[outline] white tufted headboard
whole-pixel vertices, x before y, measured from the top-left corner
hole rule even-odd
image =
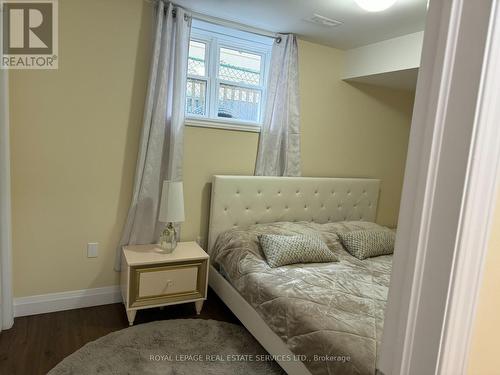
[[[209,253],[218,235],[222,232],[235,227],[242,227],[258,223],[266,223],[282,221],[309,221],[321,223],[349,220],[375,221],[379,192],[380,180],[374,179],[285,177],[239,176],[226,176],[218,175],[213,177],[211,200],[208,246]]]

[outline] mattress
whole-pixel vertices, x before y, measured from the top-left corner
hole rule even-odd
[[[340,244],[336,233],[358,229],[373,229],[377,224],[366,222],[343,222],[320,224],[307,222],[291,223],[258,224],[244,229],[236,228],[223,233],[219,236],[211,252],[211,260],[224,276],[255,309],[271,329],[283,340],[293,353],[298,355],[312,374],[375,374],[378,347],[380,343],[392,262],[392,256],[383,256],[359,260],[347,253]],[[339,262],[294,265],[272,268],[267,264],[258,242],[258,236],[265,233],[282,234],[302,234],[319,235],[327,245],[338,257]]]

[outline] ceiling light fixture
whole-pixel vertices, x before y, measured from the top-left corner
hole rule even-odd
[[[372,12],[379,12],[385,10],[389,8],[395,4],[396,0],[354,0],[357,4],[358,6],[367,11]]]

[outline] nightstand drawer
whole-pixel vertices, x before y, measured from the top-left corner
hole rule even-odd
[[[191,300],[199,298],[204,298],[206,293],[206,280],[208,261],[206,260],[184,262],[163,264],[158,264],[132,267],[130,271],[130,292],[129,297],[130,303],[130,307],[134,307],[179,302],[185,300]]]
[[[187,266],[182,268],[168,268],[163,270],[155,268],[140,272],[139,277],[138,297],[140,298],[181,293],[192,292],[196,291],[197,283],[197,277],[198,267]]]

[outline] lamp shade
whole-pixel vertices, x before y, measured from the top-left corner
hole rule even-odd
[[[175,223],[184,221],[184,207],[183,190],[183,186],[182,182],[164,181],[163,186],[158,220],[165,223],[171,222]]]

